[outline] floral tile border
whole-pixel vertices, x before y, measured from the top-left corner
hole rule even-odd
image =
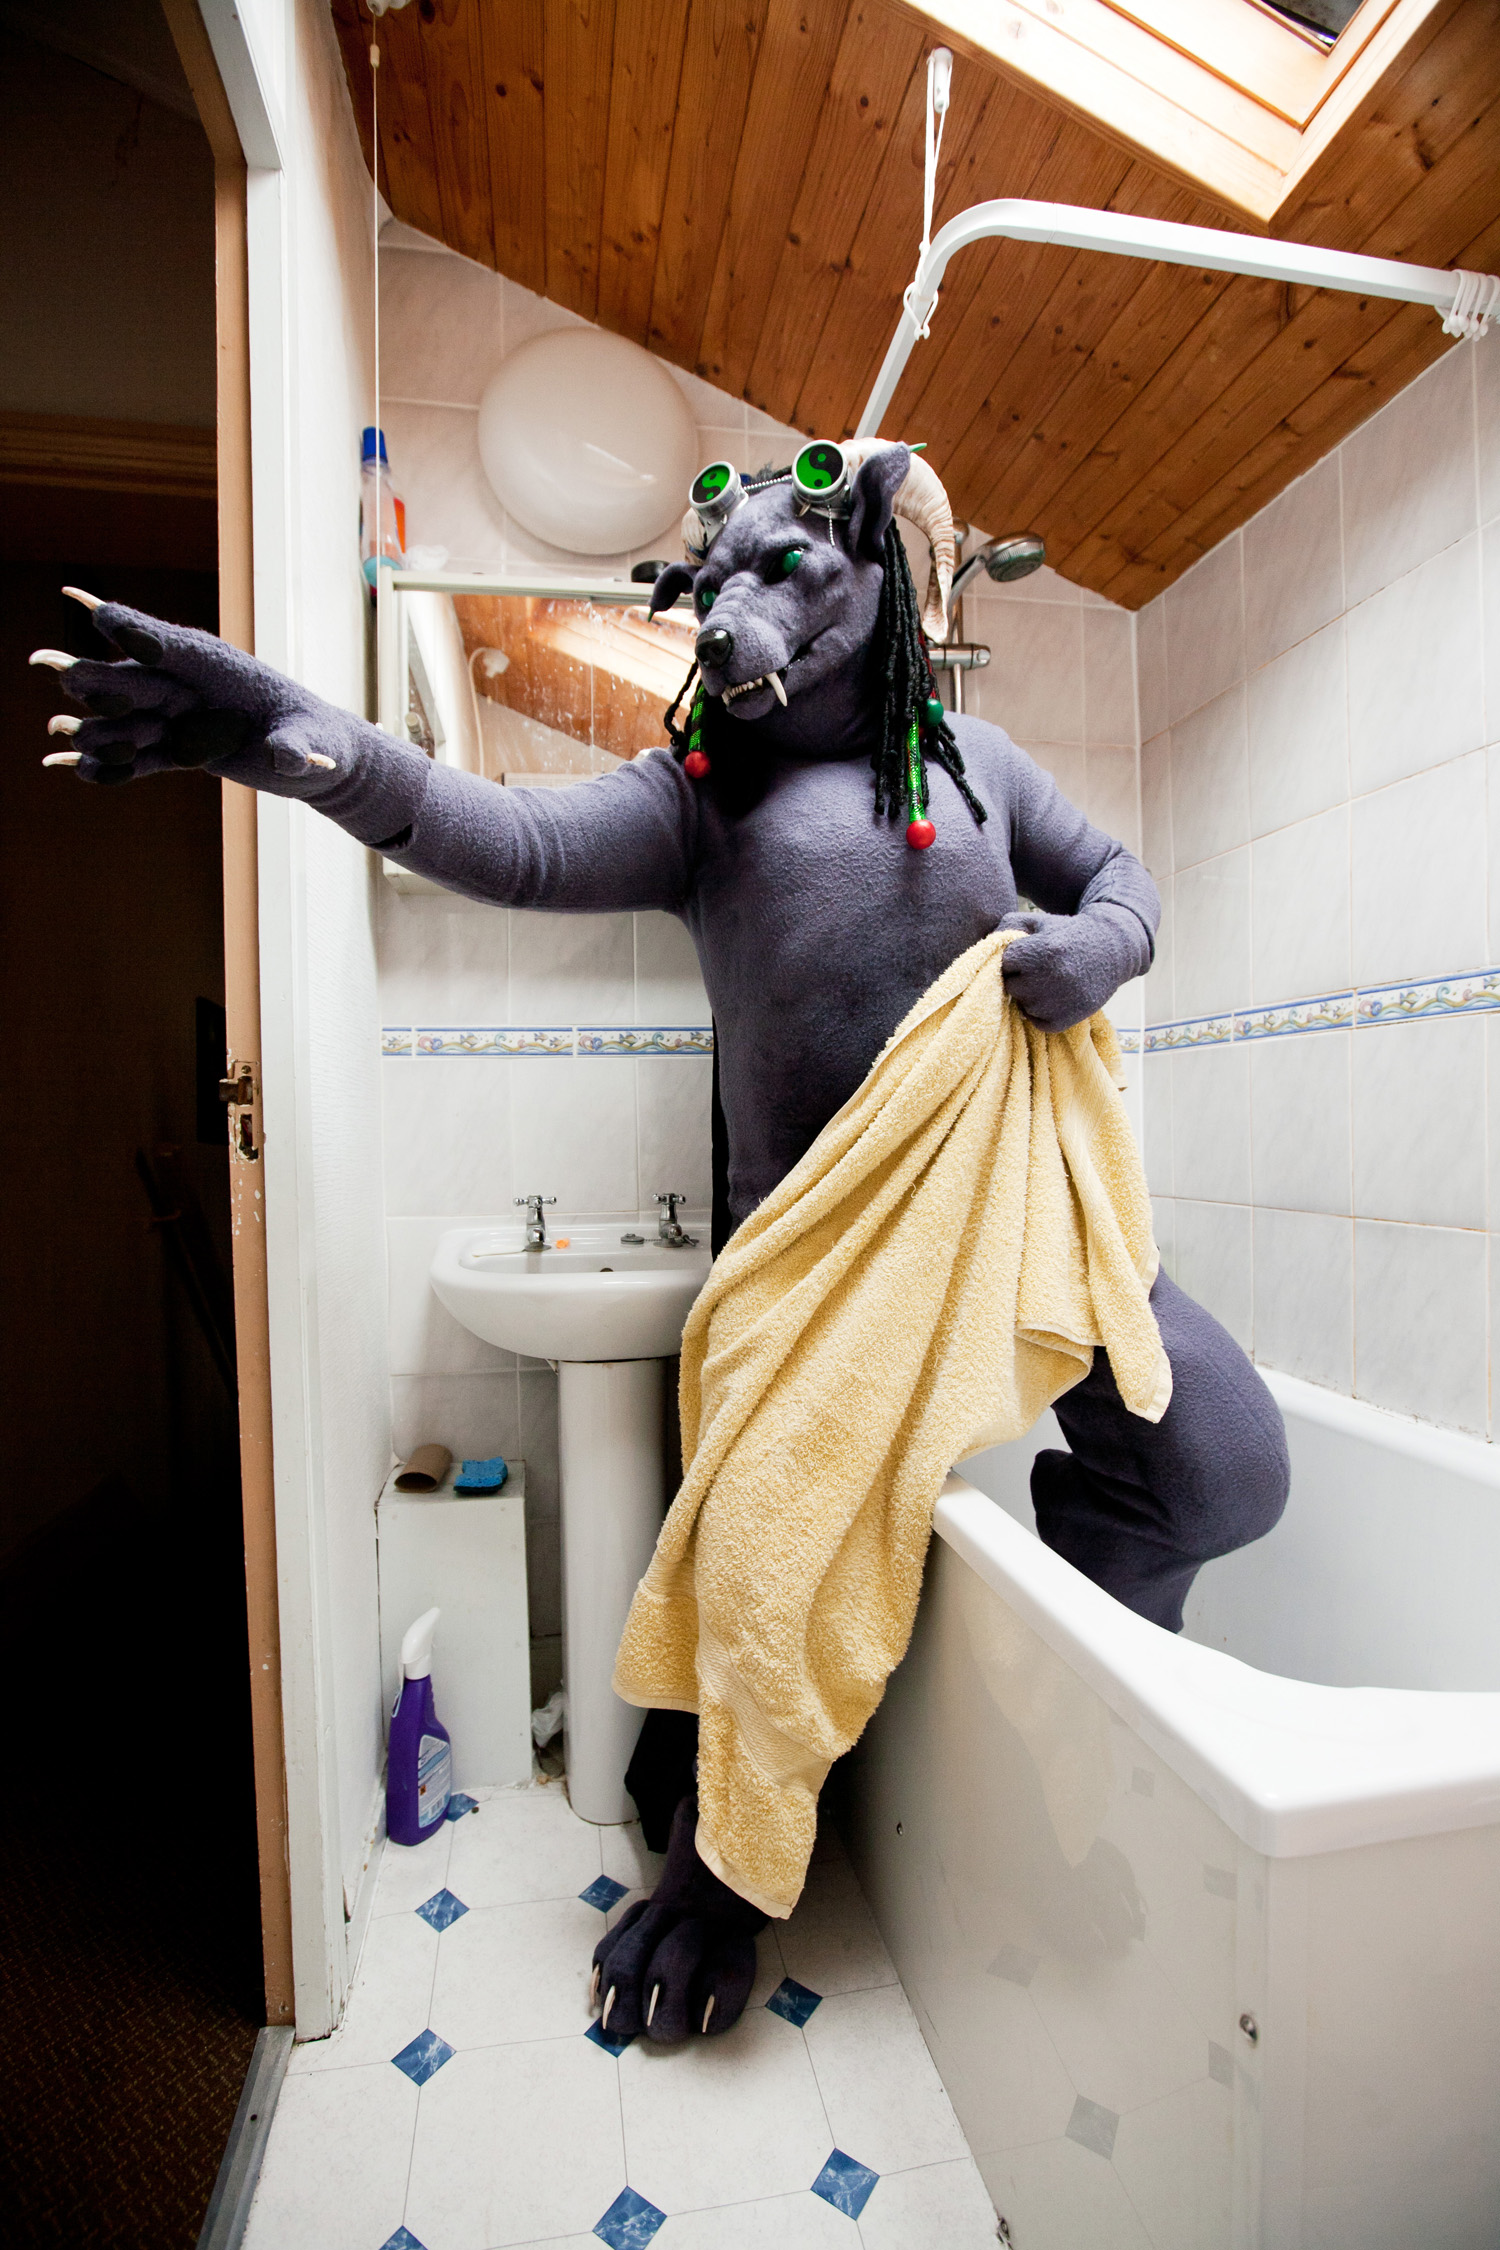
[[[684,1055],[711,1056],[714,1050],[713,1027],[579,1027],[577,1034],[577,1052],[581,1056]]]
[[[713,1027],[706,1026],[560,1026],[536,1027],[452,1026],[382,1027],[381,1054],[386,1058],[490,1059],[666,1056],[712,1056],[714,1049]]]
[[[1467,973],[1349,990],[1315,998],[1234,1011],[1215,1016],[1148,1025],[1144,1034],[1144,1052],[1154,1054],[1241,1041],[1304,1035],[1333,1030],[1362,1030],[1450,1016],[1465,1016],[1500,1011],[1500,967]]]

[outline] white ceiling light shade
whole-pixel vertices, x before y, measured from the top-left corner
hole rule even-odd
[[[565,328],[536,336],[509,354],[482,394],[478,419],[478,445],[487,480],[503,506],[524,528],[557,548],[588,555],[621,554],[657,539],[679,523],[697,465],[697,432],[682,393],[665,367],[638,345],[595,328]]]

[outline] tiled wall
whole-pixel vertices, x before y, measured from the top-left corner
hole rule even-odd
[[[555,1377],[478,1343],[443,1311],[425,1283],[434,1243],[448,1225],[515,1219],[512,1197],[534,1191],[558,1195],[556,1218],[651,1213],[653,1193],[678,1188],[705,1213],[710,1195],[708,1010],[691,945],[680,925],[662,914],[597,918],[497,912],[450,897],[386,892],[381,901],[381,988],[394,1435],[397,1452],[434,1437],[465,1453],[519,1452],[527,1459],[534,1686],[545,1694],[556,1674],[559,1609]],[[627,557],[582,562],[541,545],[508,520],[483,479],[475,437],[477,399],[505,352],[542,328],[575,325],[573,316],[392,224],[382,237],[382,417],[413,543],[447,547],[452,568],[515,570],[541,563],[575,575],[620,571]],[[1043,571],[1017,587],[969,597],[964,630],[993,648],[992,668],[975,679],[968,707],[1005,725],[1100,823],[1133,843],[1138,829],[1132,619]],[[675,369],[698,425],[701,454],[751,468],[790,457],[796,434]],[[648,551],[675,553],[670,532]]]
[[[1166,901],[1163,937],[1147,986],[1146,1151],[1167,1265],[1262,1361],[1392,1409],[1491,1435],[1492,1280],[1500,1278],[1500,1146],[1488,1124],[1500,1018],[1500,914],[1500,341],[1458,347],[1138,617],[1143,848]]]

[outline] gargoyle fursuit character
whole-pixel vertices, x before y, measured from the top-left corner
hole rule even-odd
[[[186,765],[309,804],[372,848],[466,897],[511,908],[676,914],[694,939],[715,1021],[722,1151],[714,1249],[785,1177],[859,1087],[898,1023],[957,958],[995,930],[1016,930],[1002,961],[1006,994],[1044,1032],[1078,1026],[1149,965],[1160,902],[1146,869],[1066,802],[1050,778],[992,724],[945,713],[936,697],[896,513],[924,516],[935,554],[925,622],[939,635],[953,540],[936,477],[901,444],[808,445],[790,471],[700,477],[685,529],[689,562],[665,570],[652,593],[653,611],[692,595],[699,683],[674,710],[673,745],[568,792],[512,792],[428,759],[215,638],[103,603],[93,621],[122,661],[75,661],[42,651],[87,713],[71,741],[81,779],[110,785]],[[1149,1298],[1171,1367],[1171,1404],[1154,1424],[1126,1412],[1104,1353],[1055,1406],[1069,1448],[1038,1455],[1032,1493],[1041,1538],[1137,1613],[1172,1631],[1198,1566],[1267,1532],[1284,1507],[1289,1471],[1279,1413],[1244,1354],[1217,1323],[1161,1273]],[[667,2040],[730,2028],[749,1997],[761,1912],[722,1882],[695,1851],[691,1716],[650,1713],[629,1777],[650,1836],[671,1829],[663,1879],[597,1948],[595,1988],[612,2034]]]

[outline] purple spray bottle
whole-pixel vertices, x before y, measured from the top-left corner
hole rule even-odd
[[[401,1645],[402,1682],[392,1716],[388,1757],[387,1794],[387,1830],[391,1841],[414,1846],[439,1831],[446,1813],[453,1785],[450,1736],[435,1715],[431,1676],[431,1649],[440,1611],[434,1607],[410,1626]]]

